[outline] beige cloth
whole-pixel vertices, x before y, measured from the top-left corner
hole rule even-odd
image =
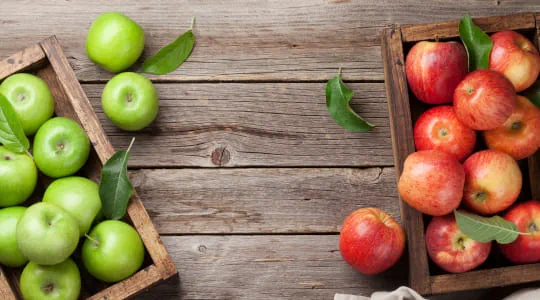
[[[342,294],[335,294],[334,300],[428,300],[421,296],[413,290],[407,287],[402,286],[395,290],[391,292],[376,292],[371,295],[371,297],[358,296]],[[536,300],[540,299],[540,289],[526,289],[515,292],[502,300]]]

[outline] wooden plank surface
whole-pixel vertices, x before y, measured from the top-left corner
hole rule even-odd
[[[131,172],[132,180],[160,234],[233,233],[338,233],[345,216],[359,207],[376,206],[394,215],[399,220],[398,202],[393,168],[376,168],[362,169],[340,168],[268,168],[262,169],[251,168],[247,169],[177,169],[143,170]]]
[[[126,149],[132,137],[137,137],[129,164],[133,168],[146,167],[201,166],[205,167],[258,166],[392,166],[393,161],[384,88],[383,83],[355,83],[349,85],[356,94],[351,105],[365,118],[377,126],[373,132],[360,134],[349,132],[337,125],[329,115],[325,106],[324,83],[177,83],[173,84],[156,84],[160,100],[160,112],[155,123],[148,128],[138,133],[122,131],[113,125],[102,112],[100,101],[103,85],[87,84],[83,86],[115,148]]]
[[[29,1],[3,0],[0,12],[0,32],[10,35],[10,43],[0,43],[0,53],[6,55],[11,54],[54,33],[66,47],[66,52],[80,80],[87,81],[104,80],[110,77],[109,73],[101,70],[89,61],[84,52],[84,38],[91,21],[103,11],[122,11],[142,25],[148,37],[144,57],[148,57],[188,28],[193,15],[197,17],[196,34],[196,46],[192,55],[182,67],[170,75],[159,77],[159,80],[214,80],[218,81],[243,80],[292,80],[323,81],[335,75],[335,70],[340,66],[345,68],[344,78],[358,80],[383,80],[383,68],[380,55],[379,38],[383,28],[391,23],[406,24],[458,20],[467,10],[474,16],[489,16],[540,11],[540,2],[523,0],[506,1],[502,0],[476,1],[421,1],[323,0],[229,1],[211,0],[202,2],[185,0],[170,2],[162,1],[150,3],[146,0],[122,1]]]

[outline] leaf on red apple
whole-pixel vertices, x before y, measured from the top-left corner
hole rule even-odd
[[[1,144],[8,149],[14,152],[19,153],[27,152],[30,146],[29,140],[24,133],[22,126],[19,121],[17,115],[10,102],[0,93],[0,144]]]
[[[128,149],[117,151],[105,164],[102,169],[102,175],[99,189],[99,193],[102,203],[102,211],[105,219],[118,220],[125,216],[129,200],[134,193],[134,189],[127,174],[127,163],[129,159],[129,152],[134,141],[133,139]]]
[[[166,46],[159,50],[157,54],[145,61],[142,66],[142,72],[159,75],[163,75],[171,72],[178,68],[189,56],[193,48],[195,39],[191,28],[174,41]],[[195,18],[193,18],[194,23]]]
[[[533,85],[523,92],[524,96],[527,98],[534,104],[538,107],[540,108],[540,80],[537,80]]]
[[[328,111],[338,125],[352,132],[364,132],[371,131],[375,126],[361,118],[357,113],[353,111],[349,104],[354,94],[352,90],[345,86],[341,78],[341,68],[339,74],[335,77],[329,80],[326,85],[326,103]]]
[[[460,37],[465,46],[468,54],[469,68],[469,72],[476,70],[488,68],[490,55],[493,45],[491,38],[479,27],[472,21],[469,12],[460,20],[459,29]]]
[[[513,222],[508,221],[499,216],[484,217],[461,210],[455,210],[454,213],[458,227],[461,231],[472,239],[479,242],[486,243],[494,240],[501,244],[507,244],[516,240],[521,233]]]

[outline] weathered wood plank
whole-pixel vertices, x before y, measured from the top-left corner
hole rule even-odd
[[[136,140],[130,161],[130,167],[195,166],[211,167],[225,166],[388,166],[393,164],[393,160],[384,87],[382,83],[357,83],[349,85],[356,94],[352,102],[354,109],[378,127],[371,133],[351,133],[338,126],[328,114],[325,103],[324,83],[230,83],[224,84],[197,83],[193,84],[156,84],[160,100],[160,112],[155,123],[141,132],[136,133],[120,131],[102,113],[100,101],[103,85],[87,84],[83,86],[107,134],[116,149],[125,149],[134,135]]]
[[[270,235],[272,236],[169,236],[162,238],[178,267],[180,280],[176,282],[165,283],[138,297],[138,299],[220,299],[333,299],[334,293],[346,293],[366,296],[377,290],[391,290],[406,284],[405,259],[389,270],[377,276],[365,276],[355,271],[342,260],[339,252],[337,235],[312,235],[290,236]],[[489,295],[489,290],[478,292],[457,293],[429,298],[436,300],[465,299],[498,299],[503,293]]]
[[[346,1],[313,0],[291,1],[286,0],[268,1],[228,1],[210,0],[203,3],[188,0],[169,2],[162,1],[150,4],[146,0],[124,1],[26,1],[22,10],[20,0],[3,0],[0,12],[0,36],[9,37],[9,42],[0,43],[0,56],[5,57],[52,34],[58,35],[80,80],[89,81],[108,79],[110,75],[89,61],[84,51],[85,34],[92,20],[102,12],[111,10],[124,12],[141,24],[147,34],[147,46],[143,57],[148,57],[188,28],[193,15],[197,17],[196,34],[196,46],[192,55],[181,68],[169,75],[159,77],[160,80],[325,80],[333,76],[337,67],[345,67],[344,79],[365,80],[383,80],[383,71],[379,43],[380,31],[389,23],[405,24],[425,23],[456,20],[462,17],[465,12],[470,12],[474,16],[489,16],[540,11],[540,3],[536,1],[519,0],[509,1],[418,1],[368,0]]]
[[[378,207],[394,215],[399,220],[399,208],[393,168],[346,169],[340,168],[295,168],[233,169],[171,169],[151,170],[147,169],[131,172],[132,181],[144,202],[146,208],[158,230],[161,234],[234,233],[288,233],[339,232],[343,221],[348,214],[357,208],[372,206]]]

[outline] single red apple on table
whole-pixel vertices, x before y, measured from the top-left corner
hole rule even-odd
[[[483,132],[484,137],[488,148],[502,151],[510,155],[517,160],[526,158],[534,154],[540,146],[540,110],[526,98],[518,95],[517,98],[517,104],[511,116],[505,122],[502,126],[495,129]]]
[[[341,254],[344,260],[360,272],[366,274],[377,274],[389,268],[397,262],[403,253],[405,245],[405,233],[401,226],[389,215],[377,208],[361,208],[350,214],[345,220],[341,230],[339,244]]]
[[[402,173],[399,180],[398,187],[399,194],[409,205],[423,213],[434,216],[441,216],[449,213],[459,206],[462,198],[465,179],[465,173],[463,168],[455,156],[438,150],[425,150],[410,154],[405,160]]]
[[[486,215],[494,214],[504,210],[514,203],[519,195],[522,185],[522,175],[518,165],[514,159],[509,155],[503,152],[495,150],[484,150],[476,153],[469,157],[463,164],[466,176],[463,198],[465,205],[475,212]]]
[[[464,160],[473,152],[476,142],[476,132],[470,128],[464,125],[458,120],[453,108],[450,106],[439,106],[430,109],[423,113],[415,123],[414,132],[414,137],[415,145],[417,150],[438,150],[452,154],[460,161]]]
[[[433,42],[423,41],[414,45],[407,55],[406,62],[406,73],[409,85],[415,96],[421,101],[430,104],[439,104],[452,102],[452,98],[455,88],[466,75],[468,71],[468,57],[465,49],[460,43],[454,42]]]
[[[540,55],[533,43],[524,36],[514,31],[501,31],[492,35],[493,47],[490,56],[489,69],[502,73],[512,82],[517,92],[521,92],[531,86],[537,78],[540,72]]]
[[[511,82],[499,73],[489,70],[477,70],[467,75],[460,84],[456,87],[454,95],[454,107],[457,117],[462,123],[471,128],[477,130],[489,130],[494,129],[502,125],[508,118],[511,114],[516,104],[516,92]]]
[[[473,240],[461,231],[457,225],[454,215],[448,215],[441,217],[434,217],[429,224],[427,228],[425,240],[428,254],[435,264],[447,271],[453,273],[457,273],[466,272],[475,268],[482,264],[488,257],[493,243],[481,243]]]
[[[515,241],[509,244],[501,244],[500,247],[502,254],[511,261],[518,264],[527,263],[531,263],[540,261],[540,202],[536,201],[529,201],[524,203],[519,204],[514,207],[506,214],[504,218],[509,221],[515,223],[519,231],[527,234],[523,235],[519,235]]]

